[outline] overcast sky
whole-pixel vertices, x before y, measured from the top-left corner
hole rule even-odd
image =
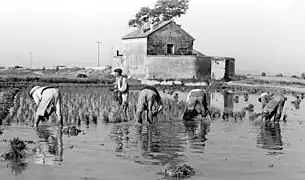
[[[101,56],[101,64],[110,64],[113,46],[121,48],[121,37],[133,29],[127,27],[128,20],[138,11],[140,7],[153,4],[156,0],[113,0],[109,1],[103,0],[0,0],[0,66],[17,65],[29,66],[29,52],[33,52],[34,67],[51,66],[60,64],[71,66],[95,66],[97,62],[97,40],[102,42],[100,50]],[[176,20],[187,31],[195,38],[195,48],[205,54],[215,56],[228,56],[236,58],[236,72],[260,73],[262,71],[271,72],[296,73],[305,72],[305,1],[301,0],[190,0],[190,8],[186,15]]]

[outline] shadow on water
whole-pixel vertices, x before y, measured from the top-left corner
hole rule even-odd
[[[280,151],[283,150],[283,144],[281,132],[281,128],[279,123],[267,123],[262,125],[261,124],[260,130],[261,130],[257,138],[257,146],[263,149]],[[269,152],[269,154],[279,154],[279,152]]]
[[[60,165],[63,161],[63,142],[62,135],[63,137],[62,129],[60,128],[53,129],[47,126],[42,126],[37,129],[37,134],[39,138],[39,140],[38,147],[34,148],[35,153],[34,156],[34,163],[36,164],[51,165]]]

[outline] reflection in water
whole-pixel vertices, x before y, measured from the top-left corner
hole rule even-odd
[[[205,122],[203,121],[205,120],[200,120],[198,121],[184,121],[183,123],[185,128],[185,132],[187,136],[188,148],[190,148],[203,153],[206,145],[206,140],[207,140],[206,136],[207,134],[210,130],[210,124]],[[196,131],[198,127],[199,132],[197,134]]]
[[[62,129],[58,128],[55,130],[48,129],[47,127],[42,127],[37,130],[37,133],[40,140],[39,141],[39,146],[35,148],[36,152],[34,156],[34,162],[37,164],[56,165],[60,165],[63,160],[62,158],[63,156],[63,146],[62,133]]]
[[[226,91],[223,92],[224,100],[224,108],[227,109],[233,110],[234,106],[233,105],[233,100],[234,94],[232,93],[230,93]]]
[[[134,126],[127,125],[115,126],[112,132],[113,138],[116,144],[115,152],[121,153],[116,156],[130,157],[129,151],[131,153],[135,152],[139,153],[134,160],[136,163],[150,165],[165,165],[166,163],[175,161],[178,162],[182,161],[177,159],[180,157],[179,152],[183,152],[183,143],[179,137],[179,133],[175,126],[171,123],[165,123],[161,125],[158,124],[139,127],[135,127],[132,131],[130,128],[134,128]]]
[[[21,174],[25,171],[27,167],[27,163],[25,162],[23,161],[25,160],[16,161],[12,160],[8,162],[7,166],[15,176],[17,176]]]
[[[281,128],[279,123],[275,123],[272,122],[264,124],[261,127],[261,131],[259,135],[258,133],[257,144],[261,146],[259,147],[263,149],[274,150],[281,150],[283,149],[283,145],[281,133]]]
[[[234,94],[226,91],[222,92],[224,93],[210,93],[210,105],[211,107],[224,108],[225,111],[229,110],[233,110],[234,106]]]
[[[114,139],[117,145],[115,151],[116,152],[123,152],[123,148],[128,148],[129,138],[129,126],[125,125],[121,126],[114,126],[113,130],[113,134],[115,135]]]
[[[161,128],[160,125],[150,125],[145,128],[147,129],[139,128],[137,130],[137,144],[143,158],[147,160],[140,160],[135,162],[142,164],[159,165],[164,165],[170,162],[173,163],[182,161],[177,158],[181,155],[177,154],[182,151],[182,143],[179,138],[175,135],[173,130],[170,126],[166,126],[165,125],[166,129],[162,129],[164,126]]]
[[[115,125],[111,133],[116,144],[115,151],[118,157],[122,156],[133,159],[134,162],[146,165],[158,165],[162,166],[170,163],[175,164],[184,162],[184,158],[187,152],[188,153],[187,149],[191,150],[191,153],[204,153],[207,139],[206,136],[210,129],[210,124],[205,122],[205,119],[184,122],[182,127],[181,126],[171,122],[164,122],[152,125],[136,127],[128,125]]]

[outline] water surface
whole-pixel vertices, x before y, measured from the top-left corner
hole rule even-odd
[[[32,154],[22,166],[7,166],[9,162],[0,160],[0,171],[1,179],[21,179],[25,180],[36,179],[44,179],[48,180],[57,179],[65,180],[86,179],[128,179],[132,180],[141,179],[160,179],[164,177],[159,173],[166,163],[188,163],[195,168],[196,175],[189,179],[241,180],[246,179],[275,179],[279,180],[294,179],[305,179],[305,152],[304,139],[305,135],[304,124],[304,106],[302,101],[300,108],[296,109],[290,102],[295,98],[288,96],[288,100],[285,106],[285,111],[288,115],[288,123],[281,122],[277,125],[263,126],[259,120],[250,121],[248,117],[236,120],[232,118],[227,120],[215,119],[209,124],[205,119],[198,119],[192,122],[184,122],[179,118],[159,118],[158,123],[149,126],[135,127],[132,122],[116,124],[105,124],[98,121],[97,125],[91,124],[87,126],[82,124],[80,127],[82,131],[78,136],[68,136],[60,132],[57,127],[51,124],[41,126],[37,132],[22,123],[12,125],[4,128],[3,133],[0,137],[0,153],[5,152],[8,145],[4,140],[19,137],[25,140],[31,140],[35,142],[28,145]],[[260,112],[260,107],[256,95],[250,95],[248,100],[244,101],[244,96],[240,95],[238,103],[233,100],[235,95],[228,93],[211,93],[209,98],[211,106],[221,109],[233,109],[233,111],[239,111],[250,103],[255,106],[255,111]],[[179,92],[179,100],[185,100],[186,93]]]

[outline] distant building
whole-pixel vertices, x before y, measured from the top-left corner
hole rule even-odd
[[[61,65],[56,65],[58,66],[53,66],[52,69],[62,70],[63,69],[67,69],[68,67]]]
[[[219,78],[222,71],[224,71],[223,76],[228,75],[234,75],[235,67],[235,60],[232,58],[223,58],[216,61],[217,58],[211,56],[207,56],[193,49],[193,44],[195,39],[178,25],[174,21],[170,20],[171,21],[164,21],[154,24],[148,24],[143,27],[138,29],[123,37],[122,39],[124,47],[123,55],[120,55],[118,51],[114,54],[113,67],[121,67],[124,73],[138,79],[195,79],[200,80],[206,78],[210,78],[213,71],[214,75],[214,78]],[[225,64],[217,66],[217,62],[220,62]],[[228,62],[227,59],[231,59]]]

